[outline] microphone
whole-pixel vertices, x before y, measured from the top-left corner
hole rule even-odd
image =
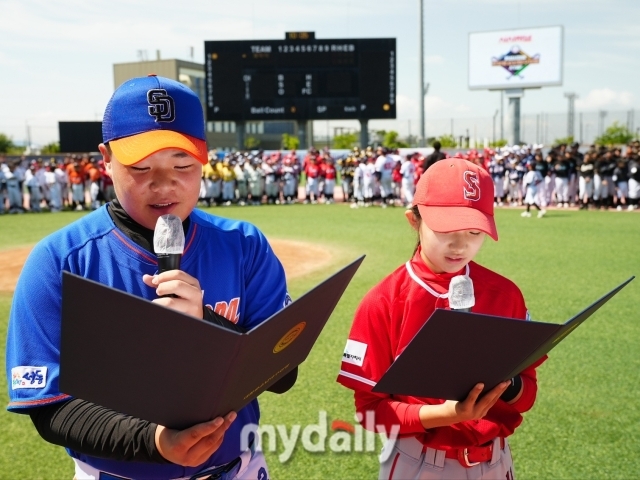
[[[472,279],[465,275],[460,275],[452,278],[449,287],[449,304],[451,309],[459,311],[470,312],[471,307],[475,305],[475,299]]]
[[[180,269],[180,262],[184,250],[185,238],[181,219],[174,215],[168,214],[159,217],[156,224],[153,241],[154,247],[158,262],[158,273],[162,273],[166,271]]]

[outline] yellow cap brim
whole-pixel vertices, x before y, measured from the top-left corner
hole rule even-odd
[[[208,163],[208,155],[206,142],[191,136],[168,130],[155,130],[115,140],[110,141],[109,144],[114,155],[121,164],[126,165],[132,165],[141,161],[153,154],[159,151],[167,149],[178,149],[192,156],[203,164]]]

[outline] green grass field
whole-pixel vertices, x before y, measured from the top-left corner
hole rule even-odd
[[[537,402],[511,440],[517,474],[520,479],[567,479],[636,478],[640,469],[640,456],[637,452],[640,436],[640,323],[636,317],[640,299],[640,281],[636,279],[553,351],[548,361],[539,368],[539,393]],[[318,423],[319,411],[327,411],[328,422],[337,419],[353,422],[352,392],[335,383],[342,351],[357,303],[370,287],[410,257],[417,238],[405,221],[402,209],[350,209],[344,205],[298,205],[210,209],[212,213],[252,221],[271,238],[295,239],[320,244],[335,252],[333,264],[289,285],[294,299],[338,268],[362,253],[368,255],[306,362],[301,367],[297,385],[285,395],[265,394],[260,397],[264,424],[291,426]],[[605,212],[550,211],[543,220],[520,218],[520,210],[498,210],[499,243],[488,239],[476,260],[517,282],[523,292],[534,320],[560,323],[632,275],[640,274],[640,214]],[[61,448],[48,445],[38,437],[28,418],[4,412],[0,413],[0,478],[72,479],[72,463]],[[273,479],[377,479],[377,453],[307,453],[299,445],[289,461],[281,465],[276,453],[267,455]],[[0,250],[29,244],[78,217],[77,213],[0,216]],[[11,297],[0,294],[0,336],[5,337]],[[7,403],[6,378],[0,378],[1,403]]]

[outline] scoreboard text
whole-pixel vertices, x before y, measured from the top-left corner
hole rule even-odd
[[[206,95],[207,120],[212,121],[240,121],[298,119],[349,119],[396,118],[396,62],[395,39],[344,39],[321,40],[310,37],[301,40],[231,41],[205,41]]]

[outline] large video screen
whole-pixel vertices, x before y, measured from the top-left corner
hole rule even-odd
[[[469,38],[469,89],[505,89],[532,88],[545,86],[562,85],[563,77],[563,26],[553,26],[488,32],[470,33]]]
[[[324,40],[312,38],[307,40],[205,41],[206,101],[207,120],[214,121],[293,120],[320,119],[383,119],[396,117],[396,39],[338,39]]]

